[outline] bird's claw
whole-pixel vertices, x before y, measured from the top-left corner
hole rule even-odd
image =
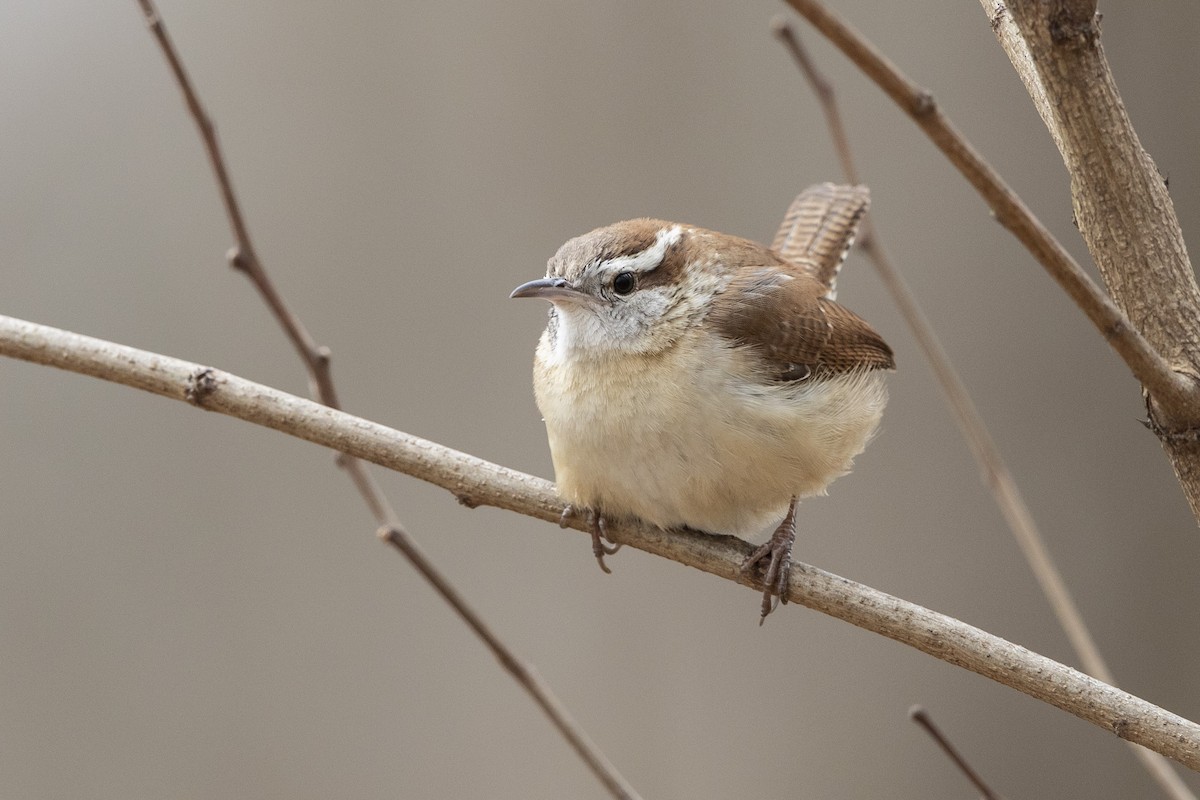
[[[746,558],[740,567],[744,575],[754,576],[758,571],[760,566],[765,560],[766,564],[762,577],[763,593],[761,608],[760,625],[764,622],[767,616],[781,603],[786,604],[792,561],[792,551],[795,539],[795,511],[796,501],[793,499],[786,517],[767,542],[758,548]]]
[[[588,509],[588,516],[589,527],[592,538],[592,545],[593,553],[602,571],[611,575],[611,571],[604,561],[604,556],[614,554],[623,546],[618,543],[606,544],[607,535],[606,522],[602,513],[594,509]]]
[[[588,528],[591,535],[593,553],[601,570],[607,574],[611,574],[611,570],[604,561],[605,556],[614,554],[623,546],[618,543],[606,543],[607,533],[605,517],[597,509],[587,508],[586,513]],[[564,508],[559,521],[560,527],[564,528],[569,527],[570,521],[577,513],[576,507],[568,503]]]

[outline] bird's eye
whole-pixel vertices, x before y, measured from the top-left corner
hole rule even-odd
[[[612,285],[613,291],[618,295],[628,295],[632,293],[636,287],[636,278],[634,273],[626,271],[618,274],[614,277]]]

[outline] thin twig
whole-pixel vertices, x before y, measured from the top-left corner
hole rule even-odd
[[[957,423],[983,473],[985,481],[1053,611],[1087,673],[1115,686],[1116,680],[1103,657],[1045,543],[1029,509],[998,448],[961,379],[903,277],[893,265],[876,232],[871,214],[863,222],[862,244],[892,296],[935,375]],[[817,67],[793,28],[785,19],[775,19],[771,29],[789,51],[818,98],[847,181],[854,184],[861,183],[833,85]],[[1162,757],[1131,742],[1133,753],[1168,795],[1178,800],[1196,799]]]
[[[345,469],[379,525],[382,539],[399,551],[480,638],[504,668],[545,712],[554,726],[613,796],[625,800],[639,797],[636,792],[599,750],[535,671],[508,648],[473,609],[419,547],[364,464],[357,458],[342,452],[336,462]],[[199,132],[222,198],[235,243],[227,255],[230,265],[244,273],[270,309],[309,372],[311,392],[319,402],[333,409],[341,409],[332,375],[329,348],[319,346],[273,284],[255,251],[212,121],[202,105],[153,0],[138,0],[147,22],[168,63]]]
[[[1002,796],[994,792],[990,788],[934,723],[923,707],[913,706],[909,712],[910,718],[926,730],[943,751],[980,793],[985,800],[1003,800]]]
[[[621,798],[638,798],[637,794],[573,718],[533,667],[515,656],[509,648],[495,636],[491,629],[467,604],[465,600],[443,575],[435,571],[424,571],[430,562],[412,538],[401,531],[384,526],[379,529],[379,537],[407,558],[422,574],[435,589],[460,615],[467,624],[488,646],[504,668],[524,687],[566,740],[613,796]]]
[[[1172,409],[1192,409],[1192,415],[1200,413],[1200,387],[1171,368],[1111,300],[1085,272],[939,108],[931,93],[908,78],[859,32],[818,0],[786,0],[788,4],[849,58],[893,100],[919,126],[991,207],[999,222],[1012,232],[1076,303],[1156,401]]]
[[[471,507],[485,505],[506,509],[549,522],[559,522],[564,508],[551,483],[289,394],[205,366],[0,315],[0,355],[65,369],[127,385],[277,430],[441,486]],[[805,564],[795,563],[788,587],[789,600],[880,634],[1015,689],[1176,760],[1194,770],[1200,770],[1200,726],[1097,679],[955,619]],[[761,591],[762,587],[740,569],[752,546],[735,537],[662,530],[635,523],[612,523],[607,532],[613,540]],[[569,525],[583,532],[587,522],[573,519]]]
[[[292,313],[264,270],[257,256],[221,150],[215,126],[202,105],[153,0],[138,0],[147,23],[169,65],[190,114],[198,129],[207,156],[214,174],[235,243],[226,256],[232,266],[245,273],[260,293],[300,356],[308,371],[317,397],[326,404],[336,408],[340,407],[329,372],[329,351],[316,343],[296,315]]]

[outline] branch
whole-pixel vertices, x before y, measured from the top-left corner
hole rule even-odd
[[[442,486],[468,506],[490,505],[557,523],[563,510],[551,483],[209,367],[0,315],[0,354],[112,381],[265,426]],[[880,634],[1015,689],[1176,760],[1200,771],[1200,725],[1059,663],[952,618],[805,564],[795,563],[788,590],[790,600]],[[734,537],[655,529],[634,523],[612,524],[608,532],[613,540],[761,591],[740,570],[752,546]],[[583,521],[571,521],[581,531]]]
[[[1103,51],[1095,0],[1014,0],[1010,12],[997,0],[981,0],[998,38],[1028,90],[1070,173],[1072,201],[1077,225],[1113,299],[1175,372],[1194,385],[1200,375],[1200,293],[1168,189],[1150,156],[1145,152],[1126,112]],[[1196,518],[1200,521],[1200,415],[1197,404],[1147,385],[1149,424],[1161,440]]]
[[[527,691],[567,742],[611,794],[620,800],[640,800],[640,796],[578,724],[532,665],[516,657],[474,610],[470,608],[452,585],[435,569],[412,537],[395,528],[384,526],[378,532],[379,538],[390,545],[410,561],[459,614],[499,660],[502,666]]]
[[[818,0],[787,0],[788,4],[834,44],[910,116],[991,207],[999,222],[1012,232],[1083,311],[1158,404],[1181,412],[1176,421],[1190,431],[1200,425],[1200,386],[1188,376],[1174,370],[1104,292],[1089,277],[1012,190],[939,109],[931,93],[914,83],[876,49],[865,37]],[[1200,482],[1200,465],[1195,476]]]
[[[269,307],[308,370],[314,393],[322,402],[335,408],[340,407],[330,372],[330,351],[318,345],[297,316],[289,308],[258,259],[218,139],[215,125],[207,114],[168,33],[153,0],[138,0],[148,27],[159,45],[183,96],[185,104],[196,125],[217,184],[235,243],[226,255],[230,265],[248,277]]]
[[[954,746],[933,721],[926,710],[919,706],[913,706],[909,712],[909,717],[924,729],[951,761],[963,774],[980,793],[982,800],[1004,800],[1001,796],[996,793],[986,784],[978,773]]]
[[[402,554],[493,653],[501,665],[534,700],[571,747],[602,784],[617,800],[633,800],[640,796],[578,724],[533,668],[517,657],[473,609],[407,531],[384,493],[361,461],[343,452],[338,454],[338,464],[345,469],[380,527],[380,537]],[[310,378],[310,391],[323,405],[338,410],[340,406],[331,370],[331,355],[328,348],[318,345],[274,285],[256,253],[211,119],[207,115],[153,0],[138,0],[148,25],[172,71],[207,154],[236,243],[227,256],[231,266],[244,273],[257,290],[303,361]],[[203,398],[200,392],[188,398],[194,401]]]
[[[861,244],[889,291],[930,366],[970,450],[983,472],[984,480],[1016,540],[1039,585],[1087,674],[1115,686],[1115,679],[1084,620],[1007,465],[964,384],[902,275],[895,269],[880,240],[870,213],[863,222]],[[793,57],[818,98],[848,183],[861,183],[832,84],[817,67],[788,22],[776,20],[771,27]],[[1194,796],[1162,756],[1130,743],[1136,758],[1170,797],[1180,800],[1196,800]],[[936,737],[930,722],[926,727]],[[913,717],[923,724],[928,721]]]

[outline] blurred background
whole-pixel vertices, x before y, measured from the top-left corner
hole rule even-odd
[[[615,220],[650,214],[769,242],[788,203],[806,184],[841,177],[818,107],[767,23],[786,8],[778,2],[303,3],[163,0],[161,10],[219,131],[261,258],[316,338],[329,347],[347,410],[526,472],[552,477],[529,369],[546,308],[507,299],[567,238]],[[3,359],[0,377],[0,797],[599,798],[607,796],[532,703],[398,555],[377,541],[368,512],[328,452],[270,431],[91,379]],[[1053,708],[880,637],[791,605],[759,629],[756,593],[636,551],[624,550],[600,573],[581,534],[494,509],[466,510],[443,490],[377,470],[410,530],[508,643],[535,666],[622,772],[647,798],[812,797],[967,798],[973,791],[905,713],[922,703],[996,789],[1012,798],[1160,796],[1120,740]],[[1200,718],[1200,535],[1155,438],[1142,427],[1139,388],[1100,337],[921,134],[843,58],[797,23],[819,64],[835,81],[884,244],[912,285],[973,393],[1118,679],[1130,691],[1191,719]],[[302,367],[248,283],[223,262],[231,239],[196,132],[135,2],[0,4],[0,312],[200,362],[304,395]],[[899,364],[882,430],[853,473],[801,508],[797,558],[959,618],[1069,664],[1076,662],[991,500],[916,348],[864,256],[850,256],[838,299],[871,321],[895,347]],[[841,1],[834,4],[926,88],[1075,255],[1084,261],[1061,161],[976,3]],[[1135,125],[1170,184],[1185,232],[1200,231],[1199,5],[1178,1],[1104,3],[1104,44]]]

